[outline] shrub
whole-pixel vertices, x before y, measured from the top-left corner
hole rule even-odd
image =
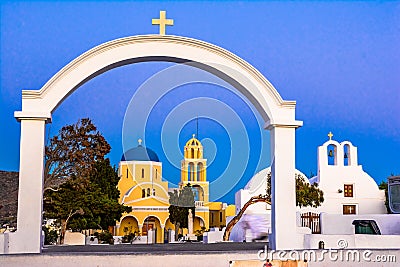
[[[100,244],[114,244],[114,240],[113,236],[110,232],[106,231],[104,231],[100,233],[97,232],[93,235],[97,237]]]
[[[44,243],[46,245],[55,245],[57,243],[58,235],[57,231],[55,230],[50,230],[48,227],[44,226],[43,225],[42,230],[43,230],[45,234],[45,238]]]

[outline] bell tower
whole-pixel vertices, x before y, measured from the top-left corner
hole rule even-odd
[[[209,202],[209,184],[206,179],[206,174],[207,160],[203,158],[203,147],[200,141],[196,138],[194,133],[193,136],[186,144],[184,148],[184,158],[181,162],[181,181],[179,185],[181,188],[189,184],[191,185],[195,194],[195,201],[202,201],[206,203]]]

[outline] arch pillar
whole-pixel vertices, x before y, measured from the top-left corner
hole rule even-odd
[[[17,231],[9,235],[9,253],[40,253],[42,248],[41,246],[42,232],[42,214],[43,208],[42,204],[43,196],[43,178],[44,158],[45,136],[45,124],[49,117],[17,117],[21,124],[20,149],[19,183],[18,194]]]
[[[140,236],[142,236],[143,224],[138,224],[139,232],[140,232]]]
[[[271,210],[272,214],[270,241],[271,249],[278,250],[301,248],[303,245],[303,236],[297,235],[296,214],[295,169],[295,130],[301,125],[270,125],[266,128],[270,130],[271,146]]]

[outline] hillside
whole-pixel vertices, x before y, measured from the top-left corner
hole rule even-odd
[[[18,192],[18,172],[0,171],[0,185],[1,183],[0,190],[0,229],[4,224],[8,224],[13,227],[16,227],[17,210]]]

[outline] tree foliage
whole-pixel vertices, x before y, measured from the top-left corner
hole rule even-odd
[[[95,163],[104,159],[104,156],[110,152],[111,147],[89,118],[84,118],[73,124],[62,127],[58,134],[50,139],[49,143],[45,149],[44,185],[44,189],[56,188],[70,179],[81,179],[84,181],[91,173]]]
[[[62,230],[62,236],[67,228],[74,231],[78,231],[86,229],[102,229],[106,230],[109,226],[114,226],[124,212],[130,212],[132,208],[118,204],[119,192],[117,188],[118,178],[117,171],[110,164],[109,160],[105,159],[94,164],[93,172],[90,176],[84,187],[80,186],[80,179],[71,179],[67,182],[61,185],[57,191],[53,191],[49,190],[45,192],[44,211],[44,217],[47,219],[57,219],[61,222]]]
[[[306,206],[315,207],[319,207],[323,203],[324,199],[324,195],[322,190],[318,188],[318,184],[316,183],[311,184],[306,181],[306,178],[299,174],[295,174],[296,184],[296,205],[300,207],[308,207]],[[270,202],[271,200],[271,172],[269,172],[267,178],[267,195],[268,197],[267,201]]]
[[[318,184],[316,183],[311,184],[304,179],[307,179],[300,175],[296,175],[296,205],[300,207],[306,207],[308,206],[316,208],[318,207],[322,204],[324,200],[323,191],[318,188]]]
[[[170,203],[169,212],[169,216],[170,222],[175,225],[175,234],[177,237],[179,229],[186,228],[188,227],[188,220],[189,210],[191,208],[194,219],[195,211],[195,205],[194,194],[192,188],[189,184],[184,187],[178,191],[179,190],[174,190],[173,192],[169,192],[169,199]]]
[[[118,203],[120,193],[117,187],[119,179],[116,169],[111,166],[109,159],[103,159],[110,150],[110,146],[89,118],[79,120],[76,124],[64,126],[57,135],[50,140],[50,144],[46,147],[45,178],[45,187],[53,189],[44,191],[44,218],[49,219],[58,219],[61,224],[61,232],[62,238],[67,228],[77,231],[85,229],[106,229],[110,226],[114,226],[116,221],[120,219],[122,213],[131,211],[131,207],[126,207]]]

